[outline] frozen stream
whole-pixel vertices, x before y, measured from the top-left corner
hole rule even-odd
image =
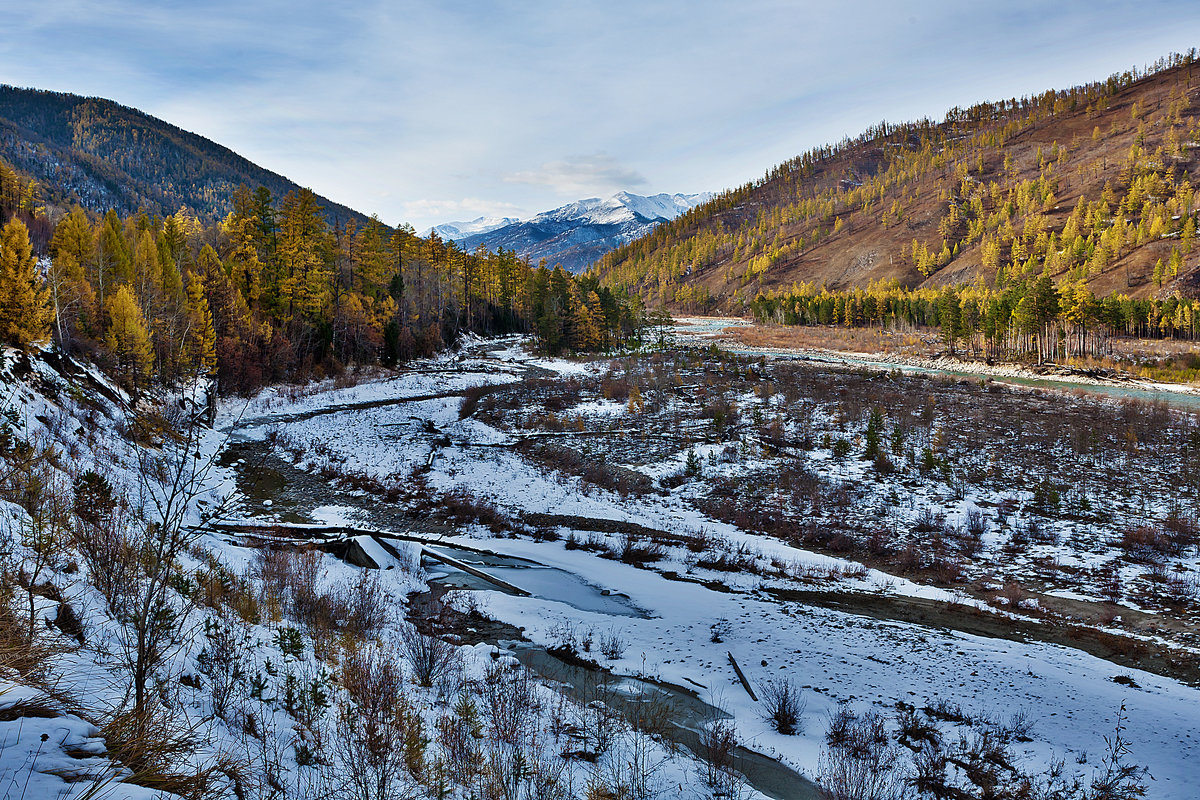
[[[657,718],[663,736],[699,757],[704,758],[703,730],[707,724],[731,717],[728,713],[702,700],[693,690],[671,684],[612,674],[597,666],[563,660],[545,648],[529,642],[495,642],[512,651],[528,670],[561,686],[568,696],[585,705],[598,699],[628,718]],[[577,575],[525,559],[489,554],[441,545],[436,550],[527,590],[534,598],[563,603],[577,609],[619,617],[647,617],[646,613],[632,604],[624,595],[604,592]],[[733,766],[758,791],[775,800],[811,800],[819,796],[816,785],[777,760],[739,745],[733,755]],[[441,563],[429,563],[431,589],[463,588],[487,591],[504,591],[486,580]]]
[[[646,617],[647,613],[632,604],[628,597],[598,588],[574,573],[540,564],[529,560],[481,553],[449,546],[439,546],[435,550],[472,566],[486,568],[487,573],[519,587],[540,599],[563,603],[579,610],[617,616]],[[483,579],[445,564],[429,564],[428,569],[442,586],[478,590],[498,590],[497,586]]]
[[[649,682],[626,676],[613,676],[600,670],[569,664],[540,647],[516,644],[513,649],[523,665],[543,677],[561,683],[568,695],[581,702],[589,702],[601,694],[605,703],[629,716],[647,713],[638,705],[649,704],[652,708],[649,715],[658,715],[668,724],[663,735],[703,759],[704,747],[701,736],[704,726],[716,720],[728,719],[730,715],[702,700],[688,689],[663,683]],[[780,762],[742,746],[736,746],[733,765],[755,789],[776,800],[812,800],[820,795],[815,785]]]
[[[678,707],[671,715],[672,738],[691,750],[696,744],[697,721],[731,714],[739,740],[774,759],[743,752],[741,766],[761,793],[778,798],[813,796],[797,772],[815,773],[829,714],[844,706],[865,709],[946,704],[976,718],[1004,721],[1010,714],[1030,714],[1037,724],[1033,740],[1018,748],[1017,757],[1032,769],[1064,757],[1071,772],[1089,778],[1117,711],[1125,703],[1137,760],[1152,767],[1157,797],[1195,798],[1200,781],[1191,767],[1200,733],[1193,689],[1155,675],[1116,666],[1069,647],[961,634],[929,622],[897,621],[770,597],[734,574],[722,579],[732,592],[674,579],[558,542],[488,535],[436,516],[416,516],[372,493],[329,483],[318,467],[329,464],[388,480],[418,472],[434,492],[462,489],[514,517],[537,514],[636,524],[653,531],[707,527],[730,541],[821,567],[831,560],[707,520],[675,496],[631,500],[580,487],[537,469],[512,448],[468,448],[454,442],[503,442],[503,433],[474,418],[460,418],[457,397],[444,388],[455,376],[413,373],[335,393],[255,401],[248,432],[228,449],[225,463],[238,470],[243,516],[401,532],[443,542],[432,548],[530,592],[524,597],[440,564],[433,568],[442,586],[482,590],[488,616],[504,624],[482,637],[512,638],[511,625],[537,644],[512,648],[520,661],[573,694],[607,681],[624,697],[655,697]],[[733,675],[726,652],[732,652],[755,685],[785,675],[804,691],[806,727],[797,737],[775,733]],[[591,653],[606,669],[566,663],[549,654],[563,625],[601,635],[614,628],[625,641],[623,657]],[[271,421],[285,422],[282,433],[321,457],[294,458],[264,439]],[[534,359],[566,375],[602,367]],[[501,354],[513,377],[524,357],[515,344]],[[1116,392],[1102,387],[1043,381],[1045,388]],[[717,621],[728,625],[724,640],[710,639]],[[926,594],[934,590],[902,584],[893,590]],[[889,371],[898,366],[881,362],[862,365]],[[484,370],[467,363],[463,371],[479,377]],[[383,403],[388,396],[409,397],[405,403]],[[472,553],[479,546],[505,555]],[[687,570],[682,563],[671,565],[673,575]]]

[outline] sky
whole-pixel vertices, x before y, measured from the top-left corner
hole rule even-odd
[[[948,108],[1098,80],[1200,44],[1200,5],[1186,2],[1027,1],[817,2],[674,0],[498,0],[494,2],[379,0],[160,0],[43,0],[6,15],[0,45],[0,83],[104,97],[134,107],[215,141],[313,191],[392,224],[410,223],[416,228],[485,216],[527,217],[575,200],[627,190],[639,194],[718,191],[758,178],[777,163],[885,120],[941,119]]]

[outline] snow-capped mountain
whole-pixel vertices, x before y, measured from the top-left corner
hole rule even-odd
[[[425,239],[432,233],[437,233],[441,239],[459,242],[469,236],[483,234],[499,228],[519,222],[519,218],[507,217],[488,217],[482,216],[468,222],[450,222],[435,226],[419,234]]]
[[[707,201],[712,194],[659,194],[647,197],[620,191],[611,197],[584,199],[537,215],[527,220],[515,221],[466,235],[456,241],[466,250],[473,250],[481,244],[493,251],[500,249],[512,250],[536,263],[544,258],[549,265],[561,263],[565,269],[577,273],[614,248],[647,234],[661,222],[673,219],[694,206]]]

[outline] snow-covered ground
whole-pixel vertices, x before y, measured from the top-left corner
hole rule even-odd
[[[271,389],[250,400],[223,404],[215,431],[203,431],[193,450],[204,467],[186,523],[207,519],[270,521],[271,507],[238,495],[237,487],[256,467],[246,461],[218,467],[216,452],[239,443],[278,448],[299,473],[369,475],[383,486],[417,484],[434,496],[456,493],[498,509],[508,526],[459,523],[441,528],[441,545],[481,549],[518,560],[493,570],[531,596],[481,589],[457,590],[455,602],[476,607],[545,648],[567,646],[615,673],[691,688],[706,702],[729,713],[741,743],[815,778],[831,716],[842,709],[930,708],[967,722],[945,722],[946,737],[1022,719],[1030,734],[1012,744],[1027,772],[1044,773],[1056,759],[1086,781],[1098,766],[1122,705],[1133,760],[1150,768],[1154,798],[1200,797],[1200,776],[1190,767],[1200,742],[1199,690],[1163,675],[1114,664],[1063,644],[969,635],[945,627],[856,614],[808,602],[802,591],[948,605],[998,619],[1022,612],[739,528],[699,511],[708,484],[684,479],[675,489],[621,494],[531,459],[522,445],[534,437],[567,436],[590,457],[667,485],[694,461],[708,478],[761,476],[774,462],[750,448],[700,443],[668,447],[652,458],[631,458],[621,438],[677,435],[693,422],[640,416],[623,400],[588,392],[557,414],[558,432],[523,425],[541,410],[517,407],[506,418],[522,424],[498,426],[490,414],[461,414],[463,394],[473,387],[507,385],[532,376],[597,385],[613,376],[607,361],[580,362],[533,357],[512,337],[467,346],[401,373],[336,384]],[[196,768],[234,752],[296,797],[324,790],[344,776],[333,755],[324,765],[308,761],[338,729],[334,709],[342,696],[332,641],[302,632],[266,590],[274,561],[235,535],[204,534],[179,559],[182,593],[176,596],[184,636],[161,668],[167,705],[182,712],[204,744],[180,764]],[[129,700],[120,655],[124,635],[86,562],[48,564],[42,576],[82,618],[87,643],[78,647],[58,633],[51,667],[69,702],[11,673],[0,673],[0,714],[22,700],[47,708],[48,717],[13,713],[0,720],[0,795],[75,798],[94,784],[68,780],[80,774],[107,781],[105,797],[156,797],[105,756],[105,716]],[[148,497],[143,455],[122,437],[130,401],[95,372],[89,377],[115,400],[91,401],[36,359],[33,378],[8,378],[7,423],[19,436],[73,450],[48,476],[67,483],[88,468],[100,471],[125,495]],[[334,598],[369,590],[389,615],[379,628],[380,653],[403,638],[405,597],[427,585],[415,545],[358,536],[355,543],[383,569],[365,571],[328,555],[288,556],[320,564],[313,591]],[[597,765],[568,761],[562,779],[577,792],[604,769],[609,779],[631,762],[652,766],[653,788],[689,799],[712,796],[697,759],[627,730]],[[907,500],[877,508],[908,526],[928,507],[941,507],[951,525],[1006,498],[978,489],[956,494],[936,479],[907,489]],[[316,524],[376,527],[388,503],[332,481],[305,499],[304,515]],[[588,707],[565,705],[551,684],[537,684],[529,697],[545,710],[532,737],[548,763],[558,763],[563,731],[587,727]],[[739,682],[727,654],[733,654],[758,692],[783,679],[800,688],[804,704],[799,735],[779,735]],[[516,661],[484,644],[462,648],[464,677],[483,687],[516,673],[495,671]],[[19,560],[32,558],[28,513],[7,498],[0,506],[6,548]],[[1075,533],[1064,527],[1061,544],[1038,544],[1016,559],[1022,565],[1038,554],[1081,569],[1106,557],[1067,542]],[[834,458],[819,446],[810,455],[811,468],[831,479],[873,484],[866,461]],[[409,689],[408,698],[430,732],[451,716],[445,689]],[[640,566],[614,558],[633,531],[663,531],[662,551]],[[37,624],[55,619],[59,602],[33,594]],[[222,675],[236,675],[231,707],[218,707]],[[1060,587],[1053,596],[1090,602],[1092,593]],[[985,535],[984,552],[999,553],[999,527]],[[712,560],[729,556],[746,568],[718,570]],[[748,392],[736,401],[748,408],[759,401]],[[1184,574],[1197,567],[1187,557],[1177,561]],[[188,602],[215,592],[220,603]]]
[[[678,547],[653,572],[558,543],[494,537],[481,528],[469,528],[456,541],[531,560],[575,574],[599,588],[624,593],[647,617],[613,616],[546,599],[484,591],[479,601],[493,617],[523,627],[528,638],[547,646],[559,645],[564,630],[617,631],[626,644],[621,658],[601,662],[622,674],[642,674],[678,685],[702,687],[703,698],[733,713],[741,740],[814,776],[828,719],[838,707],[959,706],[968,718],[1000,722],[1019,714],[1033,721],[1032,741],[1020,746],[1031,765],[1046,767],[1057,758],[1086,778],[1094,770],[1123,703],[1135,760],[1150,767],[1155,797],[1188,798],[1200,795],[1200,774],[1190,767],[1200,741],[1199,691],[1175,680],[1119,666],[1065,646],[972,636],[934,627],[876,619],[775,599],[763,590],[781,583],[749,574],[719,574],[697,568]],[[457,397],[441,397],[402,404],[350,409],[286,422],[286,435],[306,452],[304,467],[333,462],[383,478],[402,476],[427,461],[433,437],[447,437],[424,480],[437,491],[464,489],[519,520],[530,513],[618,521],[674,533],[698,532],[771,561],[801,566],[794,573],[839,575],[835,588],[981,605],[956,593],[919,584],[829,556],[803,550],[707,517],[695,509],[687,490],[627,498],[532,464],[510,447],[515,435],[471,418],[459,420]],[[373,399],[429,395],[456,383],[444,376],[415,373],[393,381],[289,402],[276,394],[241,433],[250,435],[298,412]],[[786,676],[805,688],[804,730],[798,737],[775,734],[758,705],[742,690],[725,655],[731,651],[757,685]],[[463,360],[461,381],[513,381],[513,372],[493,372],[495,363],[534,366],[563,375],[599,375],[604,365],[530,358],[513,341],[484,361]],[[614,418],[624,413],[620,403],[591,399],[571,410],[576,414]],[[697,583],[669,580],[660,573],[671,569],[726,583],[733,592],[718,592]],[[660,477],[684,466],[679,454],[661,465],[643,465],[646,473]],[[567,523],[558,534],[598,537]],[[714,623],[726,632],[721,642],[712,641]]]

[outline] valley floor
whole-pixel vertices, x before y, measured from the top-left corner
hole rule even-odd
[[[1190,408],[1200,408],[1200,388],[1194,383],[1154,380],[1136,374],[1138,364],[1163,362],[1168,364],[1175,358],[1195,351],[1194,342],[1182,340],[1155,340],[1121,339],[1112,341],[1115,362],[1105,367],[1097,364],[1066,365],[989,362],[965,350],[952,357],[947,354],[937,333],[926,331],[899,332],[874,328],[843,328],[836,326],[791,326],[767,325],[733,317],[680,317],[673,331],[674,339],[681,345],[704,346],[715,344],[730,351],[752,356],[795,357],[882,369],[890,368],[963,377],[990,377],[1029,386],[1077,386],[1118,396],[1152,400],[1161,399]]]
[[[1028,594],[1014,590],[1010,606],[987,602],[987,592],[915,575],[905,577],[793,544],[705,513],[706,480],[664,481],[683,472],[689,453],[698,454],[702,473],[711,478],[752,475],[778,466],[751,435],[715,438],[678,415],[670,423],[603,395],[602,382],[633,371],[628,365],[543,360],[529,356],[518,339],[478,345],[447,370],[416,372],[400,378],[291,400],[274,391],[223,417],[241,439],[271,439],[303,472],[327,472],[335,483],[349,475],[367,475],[385,485],[416,473],[430,496],[459,496],[488,511],[477,524],[448,524],[412,516],[402,521],[387,504],[364,492],[280,493],[269,506],[246,496],[243,518],[293,520],[436,537],[437,542],[528,560],[525,566],[501,571],[530,597],[475,587],[471,607],[517,628],[535,645],[565,650],[611,671],[694,689],[704,701],[733,715],[739,741],[815,777],[828,724],[840,709],[926,708],[956,731],[1020,728],[1016,752],[1029,769],[1044,771],[1057,759],[1086,779],[1095,770],[1124,706],[1135,759],[1151,769],[1152,796],[1186,798],[1200,792],[1192,761],[1200,744],[1194,632],[1189,611],[1175,636],[1120,630],[1122,606],[1100,627],[1150,646],[1144,659],[1107,660],[1060,633],[1060,622]],[[999,544],[1010,523],[989,520],[978,562],[996,590],[1038,557],[1089,569],[1104,559],[1105,549],[1082,541],[1090,527],[1082,523],[1007,560]],[[971,489],[958,498],[936,477],[900,489],[890,512],[900,528],[930,509],[949,520],[1003,504],[1006,493]],[[779,735],[740,683],[727,655],[734,655],[757,691],[788,678],[801,688],[804,704],[799,736]],[[530,443],[568,442],[583,459],[615,464],[655,482],[654,491],[632,491],[593,476],[577,463],[552,461]],[[873,482],[867,463],[813,454],[819,470],[866,487]],[[509,386],[517,390],[530,384],[506,406],[480,391],[482,412],[460,414],[462,386]],[[1102,606],[1097,585],[1045,586],[1045,598],[1078,598]],[[562,381],[583,388],[555,405],[544,402]],[[1126,598],[1126,613],[1176,618]],[[1178,565],[1195,580],[1198,564],[1194,548]],[[923,602],[922,616],[882,610]],[[1179,669],[1137,669],[1155,659],[1179,664]],[[588,597],[627,597],[623,605],[589,602]],[[1032,519],[1031,494],[1013,497]],[[622,645],[602,654],[600,642],[606,638]],[[653,551],[650,557],[629,556],[640,545]],[[996,620],[962,624],[963,616]]]
[[[1045,387],[1008,387],[927,372],[912,374],[695,347],[584,361],[538,358],[521,337],[468,341],[456,351],[398,372],[266,391],[249,400],[223,402],[216,425],[181,450],[167,437],[141,449],[122,437],[134,427],[117,406],[70,391],[46,364],[5,368],[30,441],[77,442],[69,459],[50,458],[40,480],[76,485],[86,469],[98,469],[123,498],[152,497],[155,481],[193,464],[184,542],[164,596],[175,637],[155,663],[154,693],[168,733],[193,749],[146,755],[121,740],[129,706],[130,627],[125,589],[106,577],[102,525],[74,522],[60,558],[39,556],[37,503],[13,493],[2,504],[5,547],[26,570],[8,589],[30,602],[31,641],[48,646],[37,669],[0,667],[0,795],[135,798],[189,793],[262,798],[349,796],[366,763],[406,796],[694,798],[814,798],[855,734],[882,725],[870,746],[880,771],[932,795],[975,797],[991,785],[1087,786],[1120,761],[1149,768],[1149,797],[1200,796],[1194,761],[1200,750],[1200,523],[1200,426],[1188,410],[1128,397],[1089,397]],[[768,712],[782,693],[796,702],[795,734],[780,733]],[[104,535],[136,555],[136,541],[114,529]]]

